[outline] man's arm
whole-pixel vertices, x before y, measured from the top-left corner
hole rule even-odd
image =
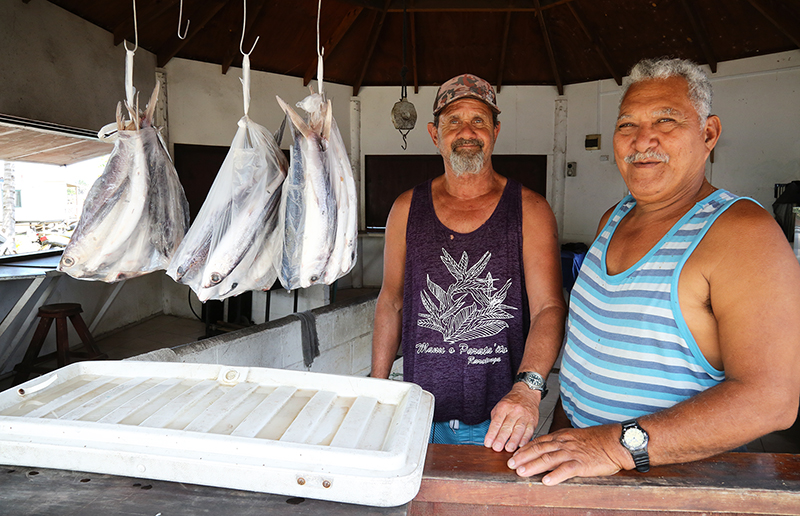
[[[383,280],[376,306],[372,346],[372,367],[371,376],[377,378],[388,378],[400,344],[402,324],[402,317],[406,247],[406,228],[412,192],[408,190],[396,200],[388,217],[385,233]]]
[[[750,202],[739,201],[720,217],[685,266],[680,282],[690,266],[701,272],[707,284],[708,309],[715,320],[718,356],[725,370],[725,381],[673,407],[638,419],[650,436],[649,451],[651,465],[694,461],[743,445],[767,433],[790,426],[796,417],[800,392],[800,316],[800,267],[784,236],[767,212]],[[509,460],[509,466],[523,477],[552,471],[542,479],[545,484],[552,485],[575,476],[595,476],[612,474],[621,469],[634,469],[631,455],[619,444],[621,425],[615,424],[582,429],[567,429],[536,439]],[[681,307],[686,298],[681,295]]]
[[[519,372],[532,371],[547,377],[558,355],[563,338],[566,308],[563,293],[560,254],[555,216],[544,198],[528,189],[523,187],[523,263],[530,314],[530,327]],[[496,451],[513,451],[530,440],[538,423],[541,393],[530,389],[523,383],[516,383],[512,389],[493,409],[491,423],[486,435],[484,445]]]

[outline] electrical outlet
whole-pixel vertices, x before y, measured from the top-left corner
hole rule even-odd
[[[577,174],[577,167],[576,162],[568,162],[566,166],[566,176],[569,177],[575,177]]]

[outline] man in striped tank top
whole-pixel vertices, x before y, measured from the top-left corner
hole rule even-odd
[[[643,60],[632,69],[620,106],[614,137],[615,159],[630,194],[604,215],[571,295],[567,336],[561,370],[562,421],[552,433],[533,440],[510,459],[508,465],[523,477],[548,472],[542,482],[551,486],[571,477],[611,475],[623,469],[645,472],[653,465],[689,462],[738,448],[767,433],[791,426],[797,416],[800,382],[800,266],[777,223],[757,203],[714,188],[705,178],[705,162],[721,135],[720,119],[711,114],[711,83],[700,67],[686,60]]]

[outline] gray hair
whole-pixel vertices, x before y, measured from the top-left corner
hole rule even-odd
[[[680,77],[686,80],[688,87],[689,98],[699,117],[702,126],[711,113],[712,95],[712,86],[708,77],[702,68],[691,60],[663,58],[656,59],[644,59],[640,61],[631,69],[624,88],[621,103],[630,87],[639,82],[655,79],[667,79],[673,77]]]

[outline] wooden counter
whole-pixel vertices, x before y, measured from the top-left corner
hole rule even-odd
[[[8,466],[0,466],[0,515],[55,515],[108,516],[112,515],[173,516],[205,514],[222,515],[307,515],[311,516],[366,515],[384,516],[479,515],[614,515],[757,514],[800,515],[800,455],[778,454],[732,453],[689,464],[653,468],[647,473],[622,472],[611,477],[588,479],[573,479],[559,486],[547,487],[540,483],[540,476],[522,480],[505,466],[509,453],[496,453],[481,447],[430,445],[420,490],[413,502],[401,507],[385,508],[362,506],[169,482],[49,469]]]
[[[429,445],[422,485],[419,493],[410,506],[409,516],[501,514],[505,516],[526,515],[586,515],[649,514],[769,514],[800,515],[800,455],[752,453],[730,453],[688,464],[654,467],[647,474],[625,471],[610,477],[570,480],[558,486],[547,487],[540,483],[541,475],[524,480],[507,468],[506,463],[511,453],[499,453],[480,447]]]

